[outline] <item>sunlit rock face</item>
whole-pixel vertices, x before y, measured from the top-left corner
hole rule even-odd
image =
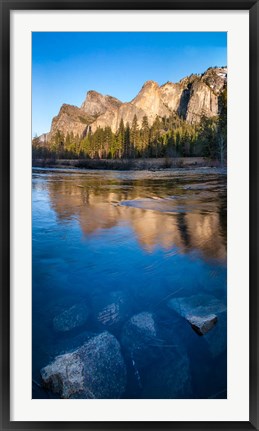
[[[176,84],[169,82],[168,82],[160,87],[160,91],[161,99],[164,105],[171,111],[175,112],[179,111],[181,103],[181,100],[183,96],[183,86],[178,83]]]
[[[180,81],[180,83],[185,89],[182,95],[182,106],[179,107],[178,112],[190,123],[199,123],[202,117],[213,117],[218,115],[219,107],[219,101],[218,103],[219,96],[227,82],[227,67],[222,68],[209,68],[203,75],[192,75]]]
[[[196,81],[198,82],[193,83],[190,93],[190,97],[187,108],[186,114],[186,118],[187,122],[192,123],[196,123],[200,121],[201,116],[210,117],[216,116],[218,113],[218,96],[214,94],[211,88],[201,81]]]
[[[122,103],[121,101],[116,98],[113,97],[108,95],[103,95],[95,91],[92,90],[87,92],[86,98],[84,102],[82,103],[81,108],[85,113],[91,116],[98,116],[104,114],[107,110],[111,111],[120,107]]]
[[[156,117],[168,117],[174,113],[178,114],[190,123],[199,123],[202,117],[213,117],[218,115],[218,98],[227,80],[227,68],[216,68],[207,70],[204,75],[193,75],[182,80],[178,83],[168,82],[160,87],[155,81],[147,81],[143,86],[137,96],[129,103],[122,104],[117,110],[108,110],[95,121],[91,125],[93,131],[100,127],[110,126],[114,133],[118,128],[122,118],[125,124],[131,125],[135,114],[136,115],[140,126],[144,116],[147,116],[150,125],[152,125]]]
[[[202,81],[206,83],[214,92],[215,94],[219,94],[222,89],[227,81],[227,67],[223,67],[219,68],[211,68],[206,71],[202,77]]]
[[[161,117],[166,116],[166,117],[170,115],[170,111],[163,102],[161,95],[161,90],[159,86],[156,82],[152,81],[147,81],[143,86],[137,96],[133,99],[131,103],[138,108],[143,110],[148,117],[150,123],[151,125],[157,116]]]
[[[48,137],[49,141],[58,131],[63,133],[64,137],[69,133],[73,132],[74,136],[78,135],[81,136],[85,133],[89,124],[93,122],[94,117],[88,115],[81,109],[75,106],[70,105],[66,104],[63,104],[59,111],[58,115],[53,118],[51,128],[50,134]]]
[[[115,132],[118,130],[121,120],[121,118],[126,126],[127,122],[131,126],[134,116],[136,115],[138,119],[140,125],[143,118],[146,114],[142,108],[136,106],[132,103],[124,103],[116,110],[111,110],[107,111],[102,115],[98,117],[98,119],[91,124],[91,130],[94,132],[98,127],[103,128],[107,126],[111,127],[112,131]]]
[[[90,130],[93,132],[99,127],[104,128],[108,126],[115,132],[118,130],[121,118],[125,124],[131,125],[136,114],[140,127],[144,116],[147,116],[149,125],[152,125],[156,117],[168,117],[174,113],[179,115],[190,123],[199,123],[202,117],[213,117],[218,115],[219,105],[219,97],[223,89],[227,82],[227,67],[223,68],[209,68],[203,75],[192,75],[183,79],[178,83],[168,82],[160,86],[157,82],[150,80],[144,83],[144,84],[135,98],[129,102],[124,103],[114,97],[108,95],[104,95],[92,90],[88,92],[80,108],[70,105],[64,104],[61,108],[59,114],[53,118],[51,128],[49,139],[59,130],[65,135],[72,132],[82,137]]]

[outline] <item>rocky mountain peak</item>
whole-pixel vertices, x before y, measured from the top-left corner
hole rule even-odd
[[[81,109],[76,106],[67,104],[63,104],[60,109],[58,115],[53,118],[51,128],[50,135],[50,139],[58,131],[62,132],[65,136],[69,133],[73,132],[74,135],[78,134],[79,136],[83,135],[85,131],[87,126],[92,123],[95,119],[95,117],[85,112]]]
[[[158,88],[159,86],[157,82],[152,80],[149,80],[147,81],[143,84],[142,89],[150,87]]]
[[[98,116],[103,114],[109,109],[117,109],[122,103],[121,101],[114,97],[107,95],[103,95],[93,90],[87,91],[86,100],[82,103],[81,108],[82,110],[90,115]]]
[[[131,101],[131,105],[141,111],[139,112],[135,112],[140,122],[145,114],[148,118],[149,122],[151,125],[155,119],[157,115],[163,117],[161,116],[166,116],[170,115],[170,112],[165,105],[161,97],[161,93],[160,88],[157,82],[150,80],[145,82],[137,96]]]
[[[79,109],[77,106],[64,103],[61,107],[58,115],[63,114],[72,114]]]
[[[217,67],[215,68],[210,68],[201,76],[201,80],[207,84],[217,95],[221,92],[222,88],[226,85],[227,81],[227,67]]]
[[[195,82],[200,79],[201,75],[197,74],[191,74],[190,76],[184,77],[184,78],[179,81],[181,82],[179,82],[182,87],[189,87]]]
[[[87,91],[87,93],[86,97],[92,98],[90,97],[96,97],[103,96],[102,94],[94,90],[91,90]]]

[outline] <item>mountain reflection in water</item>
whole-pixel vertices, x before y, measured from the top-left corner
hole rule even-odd
[[[206,183],[200,183],[203,175],[188,174],[181,179],[177,178],[177,173],[156,179],[157,172],[151,180],[149,172],[146,177],[140,180],[132,178],[136,173],[125,180],[116,177],[108,179],[99,173],[95,176],[90,173],[90,179],[82,175],[75,175],[71,178],[56,174],[52,181],[48,181],[47,185],[51,206],[55,211],[59,220],[66,220],[77,219],[84,235],[97,234],[100,229],[108,229],[120,224],[127,223],[133,230],[140,245],[147,251],[151,251],[158,245],[166,249],[177,247],[182,254],[194,249],[198,250],[202,253],[204,258],[226,259],[226,188],[225,179],[212,174]]]
[[[190,381],[179,398],[226,398],[226,312],[222,321],[205,337],[200,337],[173,311],[168,308],[168,301],[173,298],[190,297],[197,294],[206,296],[211,295],[226,306],[227,288],[226,284],[227,276],[226,260],[227,256],[227,203],[226,172],[218,169],[168,170],[155,172],[145,171],[95,171],[48,169],[34,168],[32,180],[33,231],[33,380],[38,383],[33,388],[33,398],[43,398],[56,396],[39,388],[40,369],[52,361],[57,355],[72,350],[91,335],[107,330],[117,338],[122,346],[122,353],[127,352],[123,330],[129,319],[138,313],[149,312],[155,317],[160,333],[159,338],[154,346],[156,361],[140,370],[131,367],[137,360],[130,358],[126,361],[129,382],[123,398],[173,398],[169,383],[173,377],[169,372],[176,343],[170,341],[176,336],[187,350],[190,363]],[[89,316],[83,327],[64,334],[56,333],[53,323],[58,315],[75,304],[83,301],[89,308]],[[106,327],[112,297],[117,308],[116,297],[120,308],[116,325]],[[218,333],[220,337],[214,342],[213,336]],[[138,381],[140,372],[141,386]]]

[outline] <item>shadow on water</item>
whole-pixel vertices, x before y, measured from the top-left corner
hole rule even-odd
[[[33,174],[32,190],[33,208],[33,303],[32,307],[33,327],[33,398],[57,397],[52,392],[44,390],[41,385],[40,369],[50,363],[57,355],[75,350],[94,335],[107,330],[118,339],[127,368],[127,385],[122,398],[225,398],[227,393],[226,313],[219,317],[216,326],[203,336],[197,335],[186,318],[167,305],[173,298],[212,297],[226,305],[227,288],[226,279],[227,218],[226,213],[226,173],[212,169],[161,171],[157,172],[65,171],[46,169],[34,169]],[[136,348],[132,340],[129,323],[131,317],[144,312],[149,313],[154,321],[157,335],[140,340]],[[57,317],[75,304],[87,304],[87,319],[65,331],[57,330]]]

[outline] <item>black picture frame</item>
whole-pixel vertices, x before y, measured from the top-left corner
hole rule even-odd
[[[203,0],[155,0],[127,1],[123,2],[119,0],[79,0],[75,1],[67,0],[46,1],[28,0],[0,0],[1,54],[1,139],[0,143],[1,227],[0,233],[1,253],[1,339],[0,424],[1,430],[49,430],[64,429],[74,430],[78,429],[97,430],[111,429],[124,430],[152,429],[193,430],[259,430],[259,422],[258,347],[258,311],[259,307],[258,296],[258,226],[259,154],[258,147],[259,127],[258,106],[259,84],[258,52],[259,46],[259,0],[219,0],[215,1]],[[10,255],[12,251],[10,247],[10,100],[10,10],[79,10],[81,9],[118,10],[249,10],[250,53],[250,86],[249,95],[250,119],[249,125],[250,131],[249,144],[250,214],[249,218],[250,226],[250,263],[249,267],[250,275],[249,295],[250,307],[249,323],[250,363],[249,373],[250,377],[250,414],[248,422],[132,422],[11,422],[9,414],[10,408],[10,331],[9,327],[10,317]]]

